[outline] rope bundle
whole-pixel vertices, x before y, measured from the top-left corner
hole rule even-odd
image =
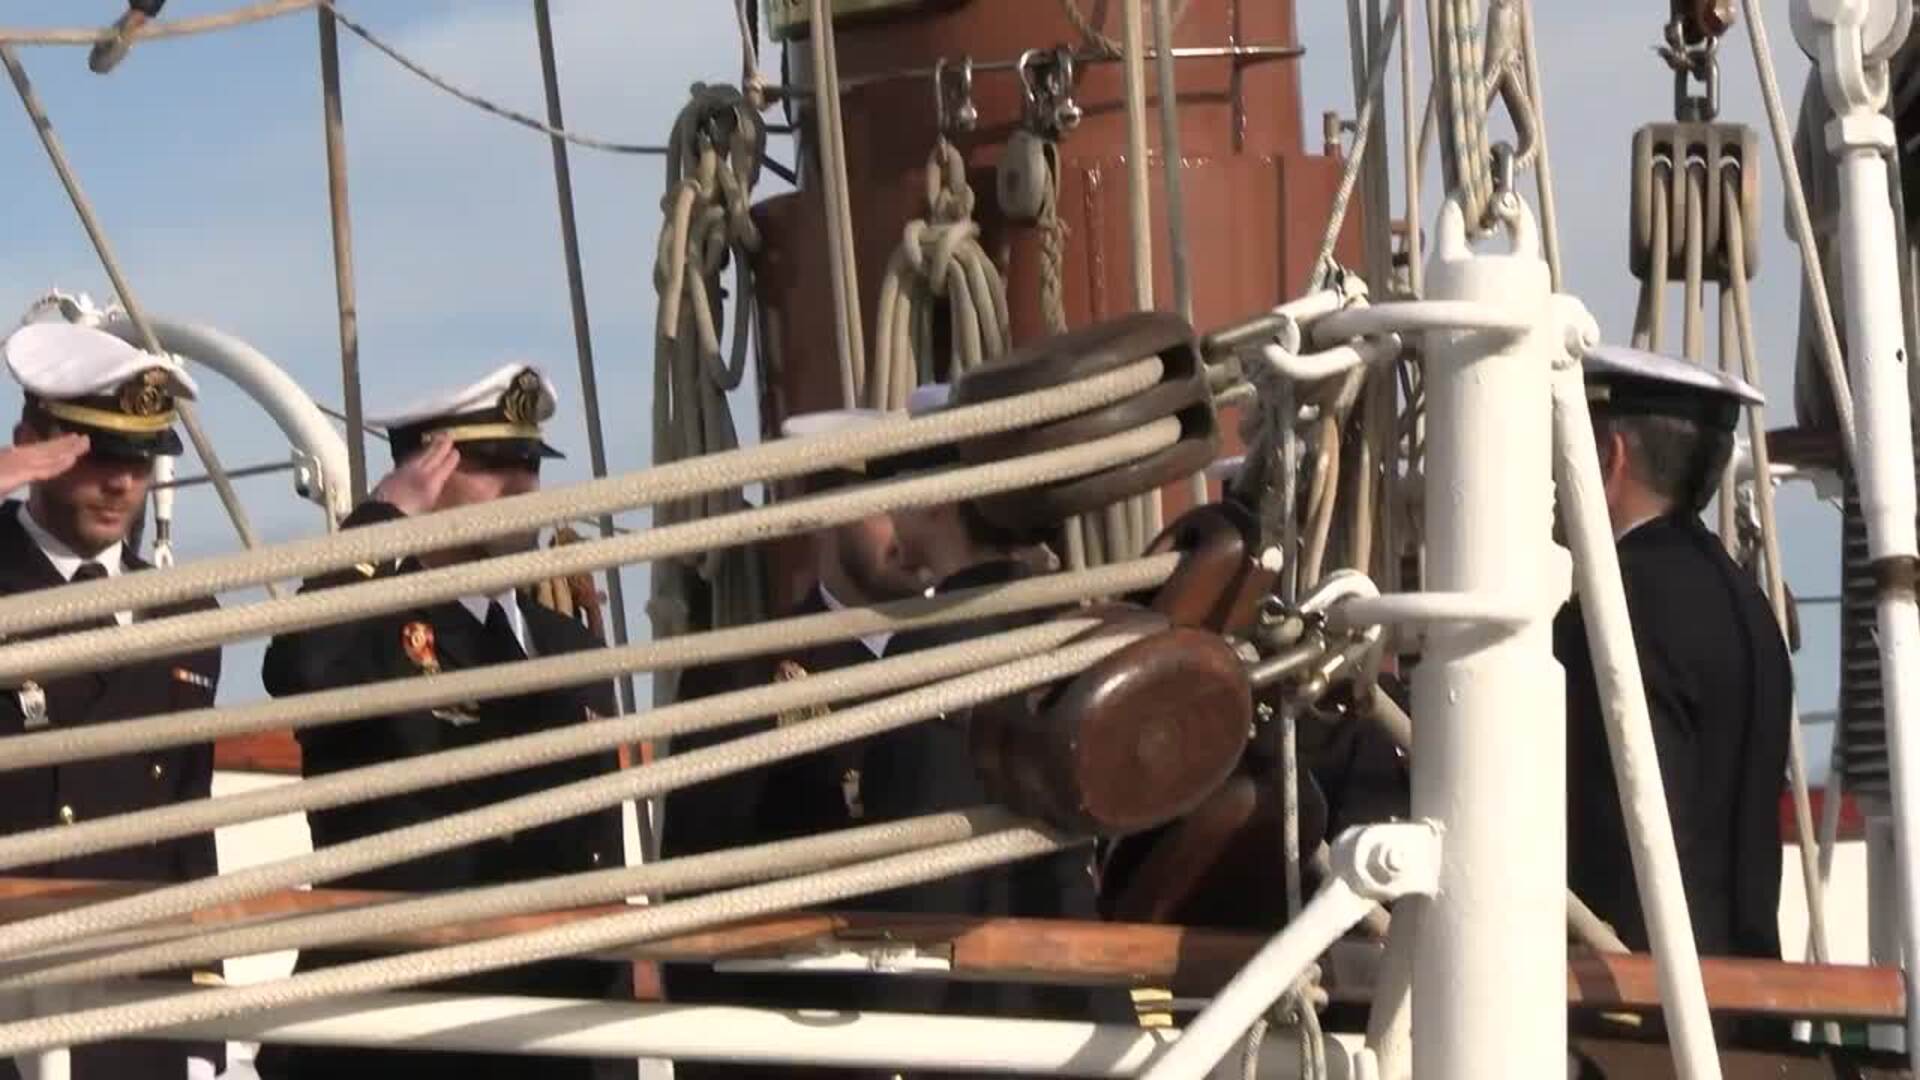
[[[655,266],[655,286],[659,295],[656,334],[653,461],[659,464],[735,449],[740,443],[726,395],[740,386],[745,372],[753,305],[749,259],[762,242],[750,213],[750,198],[764,152],[765,130],[760,117],[737,88],[695,84],[691,100],[676,119],[669,145],[663,227]],[[712,591],[706,619],[714,626],[736,625],[758,619],[761,593],[758,566],[750,551],[727,548],[655,568],[649,611],[656,637],[674,636],[690,627],[695,590],[702,584]],[[656,507],[655,526],[725,515],[747,506],[742,489],[729,488]],[[719,326],[726,306],[721,276],[730,259],[734,266],[737,296],[730,352],[723,352]]]
[[[939,376],[933,367],[935,315],[944,302],[952,343],[952,377],[1002,357],[1011,347],[1011,330],[1004,278],[980,244],[980,229],[972,217],[976,197],[967,180],[964,159],[953,145],[942,138],[929,157],[926,173],[928,217],[907,222],[901,243],[890,260],[881,285],[872,373],[865,385],[865,405],[884,410],[904,409],[910,389]]]

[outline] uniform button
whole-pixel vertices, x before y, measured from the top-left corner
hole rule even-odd
[[[66,825],[70,825],[74,823],[76,819],[75,811],[71,805],[62,805],[59,810],[58,814],[60,822]]]
[[[165,769],[164,764],[157,762],[151,765],[150,772],[152,777],[157,780],[163,778],[165,774]]]
[[[591,864],[597,866],[602,863],[602,856],[599,851],[595,851],[590,854],[590,860]]]

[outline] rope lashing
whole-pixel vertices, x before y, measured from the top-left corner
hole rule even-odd
[[[980,228],[972,218],[976,197],[967,179],[965,161],[957,149],[942,137],[930,155],[926,171],[927,217],[908,222],[881,284],[872,372],[866,381],[864,405],[889,411],[904,408],[911,388],[936,379],[934,329],[936,308],[944,302],[949,317],[952,369],[945,374],[951,378],[1003,356],[1011,347],[1011,327],[1004,279],[980,243]]]
[[[1457,193],[1470,231],[1483,232],[1491,207],[1493,183],[1486,125],[1485,79],[1475,0],[1428,0],[1437,40],[1435,63],[1440,97],[1442,166],[1448,190]]]
[[[691,100],[677,118],[669,141],[663,227],[654,270],[658,295],[654,395],[654,461],[661,464],[738,448],[739,440],[727,396],[744,381],[753,312],[750,256],[762,245],[749,203],[765,149],[765,124],[745,94],[733,87],[695,84]],[[712,589],[711,618],[716,627],[759,619],[761,590],[757,558],[749,549],[711,551],[655,570],[648,612],[658,637],[684,632],[690,624],[694,575]],[[703,519],[736,511],[748,505],[741,488],[729,488],[656,507],[655,525]],[[735,272],[734,321],[729,352],[724,349],[719,330],[726,299],[720,276],[730,260]]]
[[[1271,1027],[1277,1025],[1293,1029],[1298,1039],[1300,1062],[1299,1075],[1305,1080],[1324,1080],[1328,1076],[1323,1031],[1318,1012],[1328,1004],[1330,997],[1321,984],[1321,968],[1314,963],[1275,1004],[1269,1014],[1256,1021],[1248,1030],[1242,1058],[1242,1077],[1246,1080],[1255,1080],[1259,1074],[1260,1049]]]

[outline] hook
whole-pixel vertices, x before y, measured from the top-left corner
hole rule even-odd
[[[949,62],[943,57],[936,62],[934,70],[936,101],[936,123],[938,133],[943,136],[954,133],[972,131],[978,122],[978,112],[973,100],[973,82],[974,64],[971,56],[963,56],[958,66],[957,79],[949,80]]]

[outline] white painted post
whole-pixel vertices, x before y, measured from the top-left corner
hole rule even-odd
[[[1433,626],[1413,686],[1414,712],[1420,719],[1420,752],[1413,766],[1413,815],[1442,826],[1445,850],[1439,889],[1433,901],[1405,900],[1423,907],[1414,959],[1413,1055],[1422,1080],[1536,1080],[1566,1072],[1564,675],[1552,656],[1550,622],[1537,616],[1515,628],[1458,622]],[[1450,200],[1440,218],[1426,285],[1429,300],[1473,301],[1510,312],[1534,328],[1522,335],[1437,331],[1426,334],[1427,454],[1427,591],[1537,597],[1551,587],[1559,551],[1551,542],[1553,485],[1550,380],[1556,354],[1564,354],[1552,308],[1549,274],[1529,211],[1514,205],[1511,255],[1476,255],[1468,245],[1462,211]]]
[[[1877,625],[1892,783],[1894,833],[1906,954],[1912,958],[1920,933],[1920,809],[1913,786],[1920,778],[1920,648],[1920,613],[1912,580],[1920,559],[1920,536],[1916,536],[1916,488],[1899,261],[1886,158],[1895,147],[1895,126],[1883,111],[1888,101],[1888,57],[1906,38],[1912,15],[1910,0],[1795,0],[1791,10],[1795,36],[1820,73],[1823,92],[1836,117],[1826,127],[1826,142],[1838,163],[1840,199],[1838,255],[1847,287],[1843,296],[1849,372],[1856,418],[1854,458],[1872,565],[1881,583],[1877,603]],[[1907,1024],[1909,1053],[1917,1047],[1911,1033],[1920,1029],[1920,1001],[1910,964],[1907,970]]]

